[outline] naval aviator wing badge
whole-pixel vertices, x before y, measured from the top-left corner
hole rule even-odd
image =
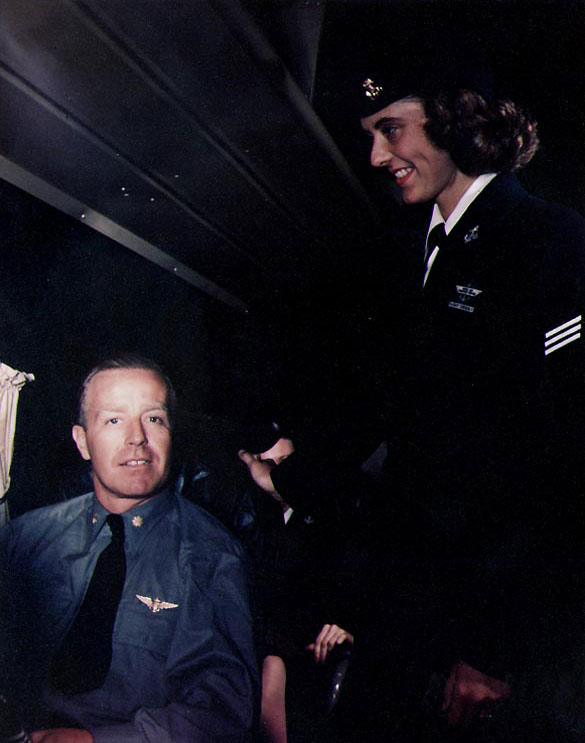
[[[145,604],[150,611],[154,613],[157,613],[164,609],[169,609],[178,608],[178,604],[162,601],[158,597],[153,599],[149,597],[136,594],[136,598],[144,604]]]
[[[470,286],[460,285],[456,285],[456,290],[459,301],[449,301],[448,306],[451,308],[463,311],[468,313],[472,313],[475,311],[475,307],[471,303],[483,291]]]

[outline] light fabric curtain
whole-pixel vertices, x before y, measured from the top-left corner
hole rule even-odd
[[[34,374],[18,371],[5,364],[0,362],[0,526],[9,520],[9,513],[6,495],[10,485],[10,470],[13,454],[17,407],[20,390],[26,383],[35,380]]]

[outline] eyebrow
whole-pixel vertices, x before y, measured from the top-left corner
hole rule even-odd
[[[144,411],[146,413],[148,413],[161,410],[168,413],[168,408],[166,404],[161,403],[155,406]]]
[[[114,414],[122,414],[128,412],[122,408],[118,409],[114,407],[112,408],[104,407],[106,408],[88,408],[88,410],[93,410],[98,413]],[[156,403],[152,406],[142,411],[142,415],[143,414],[161,410],[168,413],[168,406],[164,403]]]
[[[399,117],[383,117],[376,121],[373,127],[375,130],[379,130],[382,126],[388,123],[402,123],[403,119]]]

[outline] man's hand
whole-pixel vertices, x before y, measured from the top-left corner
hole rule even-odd
[[[238,455],[242,461],[246,464],[253,479],[258,486],[273,497],[280,499],[279,495],[275,489],[270,473],[271,473],[272,466],[268,463],[258,459],[248,452],[244,450],[239,450]]]
[[[453,726],[461,726],[470,723],[473,719],[491,716],[491,708],[495,707],[498,702],[507,699],[511,693],[511,688],[507,683],[495,678],[486,675],[459,659],[453,666],[444,691],[442,710],[447,713],[447,722]]]
[[[72,728],[55,728],[48,730],[40,730],[34,731],[31,735],[32,743],[93,743],[93,736],[87,730]]]
[[[321,630],[314,643],[309,644],[305,649],[313,651],[316,663],[325,663],[329,652],[336,646],[346,641],[353,645],[354,641],[353,635],[336,625],[325,624]]]

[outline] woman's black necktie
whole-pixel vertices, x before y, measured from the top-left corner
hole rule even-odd
[[[109,670],[112,658],[112,634],[118,606],[121,597],[126,571],[126,561],[124,549],[124,525],[121,515],[109,514],[106,519],[112,534],[111,541],[100,554],[80,609],[53,663],[51,670],[51,683],[54,688],[68,695],[85,692],[102,686]]]
[[[444,222],[440,222],[432,229],[428,237],[424,260],[425,268],[423,283],[423,287],[425,286],[431,271],[431,268],[437,256],[438,252],[446,246],[447,238]]]

